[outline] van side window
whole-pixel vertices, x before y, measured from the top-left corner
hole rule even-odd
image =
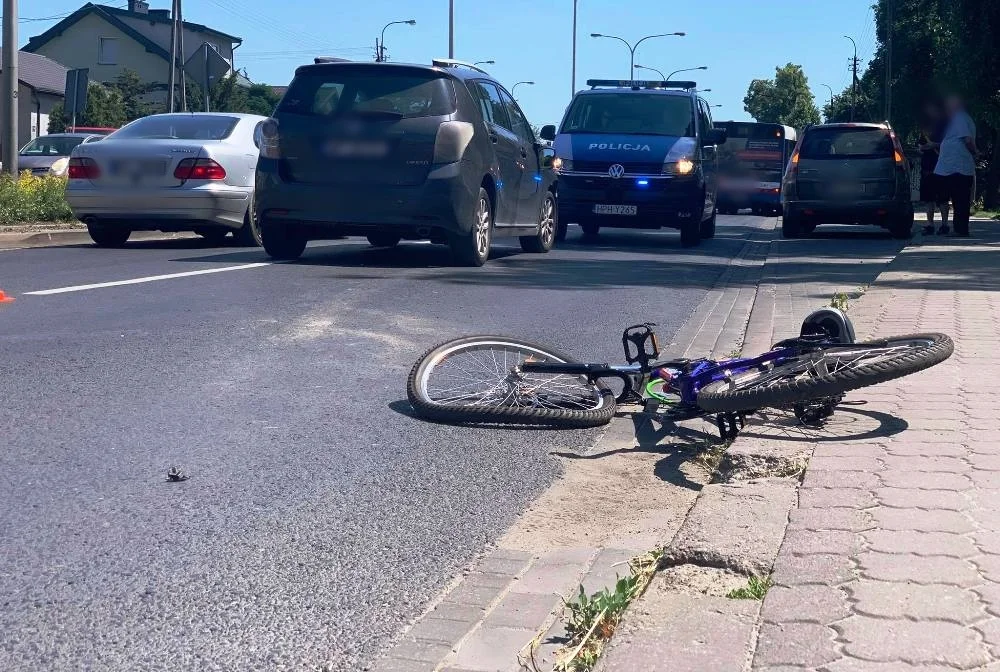
[[[699,129],[700,133],[704,134],[708,130],[712,128],[712,124],[711,117],[706,104],[704,100],[699,98],[698,101]]]

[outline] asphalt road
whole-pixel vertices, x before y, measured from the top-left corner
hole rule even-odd
[[[548,255],[529,255],[501,240],[490,263],[480,270],[449,267],[446,249],[420,243],[378,251],[355,239],[313,246],[298,264],[269,264],[262,251],[207,247],[198,240],[136,243],[117,251],[86,246],[0,251],[0,288],[18,297],[0,312],[0,670],[207,670],[362,669],[471,558],[482,552],[558,474],[550,450],[585,450],[595,433],[460,428],[424,423],[406,415],[404,378],[419,353],[439,341],[465,333],[504,333],[546,342],[585,359],[619,361],[621,328],[652,319],[665,339],[684,321],[760,219],[720,216],[719,236],[696,249],[682,249],[676,232],[608,232],[595,244],[583,244],[574,229],[567,244]],[[166,482],[172,465],[191,475],[184,483]],[[150,276],[229,270],[148,280]]]

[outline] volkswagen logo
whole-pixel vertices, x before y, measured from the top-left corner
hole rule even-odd
[[[610,166],[608,170],[608,173],[611,178],[618,179],[622,177],[625,173],[625,169],[623,165],[617,163]]]

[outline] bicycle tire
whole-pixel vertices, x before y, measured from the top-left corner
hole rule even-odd
[[[915,347],[873,363],[809,378],[799,378],[764,387],[733,388],[729,381],[717,381],[702,387],[697,396],[697,405],[708,413],[733,412],[746,412],[771,407],[782,407],[799,402],[837,396],[849,391],[885,382],[921,371],[944,361],[952,354],[954,346],[950,336],[938,333],[920,333],[832,347],[826,350],[872,347],[895,341],[930,341],[926,346]]]
[[[450,340],[434,346],[421,355],[412,368],[407,380],[407,397],[415,413],[423,419],[452,424],[510,424],[543,426],[568,429],[590,428],[607,424],[614,417],[616,406],[614,394],[608,389],[595,386],[595,392],[600,396],[600,405],[593,409],[581,409],[467,405],[436,402],[430,398],[422,382],[426,371],[442,353],[460,346],[471,346],[476,344],[503,343],[536,351],[556,360],[568,363],[576,360],[550,347],[519,339],[488,335],[475,335]]]

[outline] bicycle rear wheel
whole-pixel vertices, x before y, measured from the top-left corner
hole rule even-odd
[[[572,358],[546,346],[501,336],[470,336],[439,344],[422,355],[412,369],[407,382],[407,396],[417,415],[425,419],[454,423],[494,423],[544,425],[563,428],[583,428],[606,424],[614,415],[616,404],[612,392],[597,386],[582,375],[524,372],[519,367],[526,361],[570,363]]]
[[[953,353],[953,343],[947,335],[936,333],[899,336],[875,341],[839,345],[807,352],[776,365],[767,365],[743,371],[704,386],[698,393],[697,404],[708,413],[745,412],[770,407],[780,407],[811,400],[836,397],[848,391],[881,383],[915,373],[944,361]]]

